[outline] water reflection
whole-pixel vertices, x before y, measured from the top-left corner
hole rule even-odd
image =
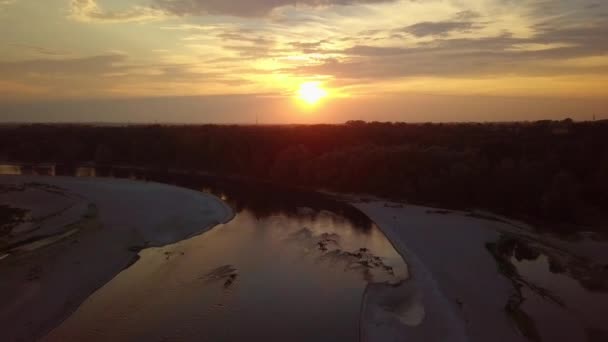
[[[151,248],[140,251],[140,260],[88,298],[71,317],[45,337],[46,341],[177,340],[240,341],[244,340],[327,341],[355,341],[359,339],[359,323],[363,294],[370,283],[379,286],[400,283],[408,278],[407,265],[379,229],[364,215],[354,208],[320,194],[277,187],[269,184],[222,180],[206,175],[150,171],[121,167],[95,168],[56,166],[56,175],[120,177],[161,182],[211,192],[227,201],[238,212],[232,221],[194,238],[161,248]]]
[[[17,165],[6,165],[0,164],[0,175],[19,175],[23,174],[22,169],[21,171],[21,166]]]
[[[89,167],[77,167],[74,175],[77,177],[94,177],[96,176],[96,172],[95,168]]]
[[[327,213],[306,217],[292,217],[279,213],[262,219],[249,210],[243,210],[229,223],[199,236],[170,246],[142,250],[139,261],[93,295],[65,322],[47,337],[47,341],[161,340],[258,341],[354,341],[358,340],[358,327],[361,302],[366,286],[372,282],[397,282],[407,278],[407,267],[379,230],[358,231],[344,218],[338,219]]]
[[[0,175],[21,175],[25,174],[47,176],[56,176],[55,164],[42,164],[30,165],[8,164],[0,164]]]
[[[300,217],[304,216],[315,217],[323,210],[335,213],[334,219],[348,220],[352,225],[354,229],[368,231],[372,229],[372,222],[368,217],[355,208],[318,193],[291,188],[289,189],[268,183],[258,182],[252,182],[244,180],[226,179],[204,174],[139,168],[126,166],[91,166],[56,164],[53,168],[53,175],[62,176],[91,177],[108,177],[125,178],[143,181],[152,181],[179,186],[211,193],[223,199],[237,212],[248,210],[259,219],[278,214],[282,214],[292,217]],[[41,175],[33,171],[33,166],[14,164],[0,164],[0,174],[25,175]]]
[[[579,341],[590,340],[604,341],[608,336],[607,318],[608,314],[608,271],[604,265],[595,264],[590,260],[575,255],[563,249],[554,248],[539,241],[516,236],[503,236],[497,243],[489,246],[499,263],[502,272],[513,281],[517,292],[507,306],[507,310],[527,336],[534,340],[551,341]]]

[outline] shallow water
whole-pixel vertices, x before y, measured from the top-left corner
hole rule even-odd
[[[594,264],[593,260],[583,258],[563,249],[557,249],[538,241],[528,241],[523,239],[513,238],[508,241],[509,247],[501,249],[516,272],[514,276],[522,279],[521,293],[523,300],[520,308],[533,319],[533,325],[542,341],[608,341],[608,271],[605,265]]]
[[[235,209],[236,217],[227,224],[218,226],[203,234],[169,246],[141,250],[138,261],[92,295],[69,318],[46,337],[46,341],[85,341],[131,340],[172,341],[194,340],[217,341],[267,340],[272,341],[357,341],[359,337],[359,321],[363,295],[368,284],[397,283],[408,279],[407,265],[379,229],[367,217],[351,207],[320,195],[245,183],[224,182],[201,176],[154,173],[124,169],[98,170],[72,169],[68,172],[58,167],[58,174],[75,175],[108,175],[160,181],[215,193]]]
[[[326,217],[312,218],[291,218],[284,215],[277,215],[258,220],[250,211],[243,211],[230,223],[216,228],[200,236],[167,247],[147,249],[140,253],[141,259],[88,299],[71,318],[49,335],[49,341],[82,340],[184,340],[235,341],[250,340],[355,341],[358,337],[358,322],[362,295],[368,282],[402,279],[407,275],[404,264],[383,236],[376,229],[366,233],[354,231],[347,222]],[[394,268],[395,277],[382,269],[369,269],[346,257],[336,256],[330,251],[323,252],[317,243],[323,233],[334,235],[338,247],[351,250],[365,247]]]

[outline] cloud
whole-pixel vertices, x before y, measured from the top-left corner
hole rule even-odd
[[[50,56],[66,56],[70,55],[70,51],[56,49],[33,45],[20,43],[11,43],[10,46],[22,49],[23,50],[32,52],[39,55]]]
[[[298,75],[325,75],[339,79],[364,80],[368,81],[409,77],[494,77],[498,75],[556,76],[563,75],[608,75],[608,63],[591,65],[570,65],[559,61],[596,56],[608,57],[608,23],[604,21],[591,21],[575,26],[564,26],[544,23],[534,26],[535,33],[529,37],[517,37],[508,33],[492,36],[476,38],[451,38],[442,36],[409,47],[389,46],[356,45],[340,50],[330,51],[341,56],[315,65],[296,66],[290,71]],[[430,30],[434,32],[445,32],[443,27]]]
[[[411,34],[417,37],[438,36],[444,36],[454,32],[468,32],[478,27],[477,23],[462,21],[442,21],[438,22],[424,22],[418,23],[405,27],[401,31]]]
[[[32,75],[85,75],[98,74],[111,71],[115,72],[122,71],[125,67],[120,65],[126,61],[127,56],[122,54],[108,54],[89,57],[53,59],[48,58],[44,59],[36,59],[13,62],[0,62],[0,74],[5,76],[14,75],[18,75],[22,76],[27,74]]]
[[[212,72],[203,72],[195,70],[196,65],[184,63],[162,63],[158,64],[136,63],[130,60],[128,55],[120,53],[110,53],[102,55],[72,58],[44,58],[13,62],[0,62],[0,73],[5,78],[12,78],[24,80],[29,78],[57,80],[61,78],[69,79],[82,78],[88,78],[102,83],[102,78],[126,78],[142,80],[177,81],[198,81],[202,79],[221,78],[225,77],[220,73]]]
[[[126,9],[120,10],[105,10],[99,6],[96,0],[70,0],[70,17],[75,20],[85,22],[104,22],[108,23],[123,22],[136,22],[158,20],[165,17],[165,13],[164,11],[147,6],[142,6],[134,5]]]
[[[226,73],[225,70],[202,69],[198,63],[154,63],[131,60],[128,55],[121,53],[109,53],[101,55],[81,57],[66,57],[42,58],[10,62],[0,60],[0,84],[15,85],[15,91],[20,91],[24,94],[34,93],[57,98],[75,98],[110,95],[119,96],[170,95],[201,92],[207,86],[212,85],[216,87],[225,86],[238,87],[250,84],[247,79]]]
[[[169,19],[161,25],[121,25],[121,30],[133,37],[143,33],[152,37],[132,46],[131,39],[112,39],[113,30],[82,31],[100,44],[100,51],[119,49],[130,54],[96,52],[98,56],[71,58],[92,51],[70,46],[68,52],[49,48],[65,46],[49,42],[47,47],[35,47],[36,40],[23,39],[6,60],[27,59],[20,62],[0,62],[0,80],[19,81],[27,85],[53,86],[58,92],[69,90],[104,94],[110,89],[136,94],[157,94],[165,91],[187,94],[265,91],[284,94],[306,79],[324,79],[332,87],[347,89],[354,85],[370,89],[384,89],[376,85],[384,83],[401,84],[420,77],[456,80],[487,79],[515,76],[522,77],[577,75],[608,75],[608,47],[607,2],[582,0],[576,3],[565,0],[538,1],[482,0],[483,6],[460,1],[390,0],[68,0],[72,18],[84,22],[104,23],[129,22]],[[579,62],[591,57],[598,57],[593,65]]]
[[[280,7],[289,6],[300,6],[300,5],[312,7],[339,5],[349,5],[391,2],[395,0],[155,0],[156,7],[172,14],[180,16],[189,15],[201,15],[205,14],[218,15],[227,15],[245,17],[254,17],[267,15],[275,9]]]
[[[464,10],[456,13],[451,20],[437,21],[427,21],[419,22],[394,31],[399,32],[403,32],[419,38],[433,36],[446,36],[452,33],[467,33],[484,27],[485,25],[474,20],[482,17],[479,13],[469,10]]]

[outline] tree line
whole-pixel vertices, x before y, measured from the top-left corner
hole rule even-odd
[[[147,125],[112,126],[74,125],[0,125],[0,158],[8,161],[115,164],[126,164],[161,169],[172,168],[205,171],[216,175],[243,177],[303,188],[369,194],[412,202],[456,209],[480,208],[511,216],[550,223],[564,230],[568,223],[601,226],[608,212],[608,121],[580,122],[566,120],[513,123],[412,124],[352,121],[341,125],[272,125],[258,126],[228,125],[185,125],[181,126]]]

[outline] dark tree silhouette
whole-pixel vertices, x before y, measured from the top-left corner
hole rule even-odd
[[[608,121],[582,122],[565,120],[524,123],[417,124],[350,121],[346,125],[236,126],[199,125],[185,126],[162,126],[10,125],[0,126],[0,157],[10,161],[70,163],[89,163],[142,166],[157,170],[179,169],[201,171],[220,176],[269,181],[282,185],[356,193],[367,193],[397,199],[452,208],[482,208],[525,219],[563,223],[604,224],[608,205]]]

